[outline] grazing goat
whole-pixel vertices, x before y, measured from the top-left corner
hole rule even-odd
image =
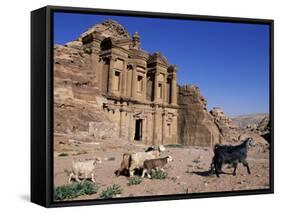
[[[250,147],[255,145],[255,141],[251,138],[247,138],[245,141],[240,144],[235,146],[231,145],[220,145],[218,144],[214,146],[214,156],[212,160],[211,167],[211,174],[215,173],[218,178],[220,173],[222,173],[222,168],[223,164],[232,164],[233,168],[234,168],[233,175],[234,176],[236,175],[236,171],[238,163],[242,163],[247,169],[248,174],[251,174],[248,162],[247,161],[247,153]]]
[[[115,171],[115,175],[118,176],[122,175],[126,175],[130,176],[130,177],[134,175],[135,170],[139,170],[144,167],[143,166],[144,161],[148,159],[154,159],[159,157],[161,152],[165,150],[164,146],[160,145],[157,149],[150,147],[144,152],[128,153],[123,154],[123,158],[119,169]]]
[[[77,182],[81,182],[80,177],[80,176],[84,178],[82,179],[85,180],[89,178],[93,181],[91,182],[95,182],[94,173],[94,171],[96,164],[101,163],[101,159],[100,158],[96,158],[92,160],[73,160],[72,163],[72,172],[70,173],[68,182],[70,183],[73,177]]]
[[[142,176],[143,178],[146,174],[147,175],[149,179],[151,176],[150,177],[151,170],[164,170],[163,168],[165,165],[173,160],[171,156],[167,156],[167,157],[155,159],[145,160],[143,165],[143,169]]]
[[[131,158],[131,154],[129,153],[124,153],[123,156],[120,166],[120,168],[119,169],[115,171],[115,175],[118,176],[122,175],[127,176],[129,176],[129,169]]]

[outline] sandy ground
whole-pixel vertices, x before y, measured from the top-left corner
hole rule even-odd
[[[127,197],[174,194],[183,194],[205,192],[214,192],[256,189],[269,189],[269,150],[260,146],[252,147],[248,154],[248,160],[252,174],[248,175],[245,167],[243,167],[241,163],[238,167],[236,176],[232,176],[232,168],[225,166],[222,170],[227,174],[222,174],[220,178],[214,176],[210,176],[208,172],[213,154],[212,148],[189,147],[175,148],[167,147],[161,156],[171,155],[175,159],[164,168],[168,174],[167,178],[163,180],[153,180],[146,178],[139,184],[130,186],[128,184],[128,178],[123,176],[116,177],[114,171],[119,168],[121,162],[122,154],[126,152],[144,151],[147,146],[138,143],[130,144],[125,142],[88,139],[83,142],[76,140],[65,141],[66,136],[55,136],[54,167],[54,183],[56,187],[67,183],[68,179],[67,171],[71,171],[71,163],[73,157],[82,159],[98,157],[102,158],[102,163],[96,166],[95,179],[100,188],[98,193],[87,196],[82,196],[76,199],[98,199],[101,191],[114,184],[118,184],[122,187],[123,191],[119,197]]]

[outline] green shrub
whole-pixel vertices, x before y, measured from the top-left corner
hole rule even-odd
[[[158,179],[162,180],[166,178],[167,177],[167,173],[163,171],[159,170],[155,170],[157,171],[152,171],[151,174],[151,179]]]
[[[200,160],[198,159],[196,159],[191,162],[198,164],[196,163],[200,163]]]
[[[89,181],[84,181],[86,182],[67,184],[68,185],[59,186],[54,188],[54,200],[61,200],[72,199],[82,195],[89,195],[97,193],[98,189],[98,187],[96,184]]]
[[[117,195],[122,193],[123,190],[122,190],[121,186],[117,185],[118,184],[113,184],[113,185],[108,187],[104,190],[102,192],[100,196],[100,198],[105,199],[112,198]]]
[[[65,172],[68,177],[72,172],[71,170],[65,169],[64,170],[64,174]]]
[[[137,176],[132,176],[134,177],[130,177],[128,180],[128,184],[129,186],[133,185],[137,185],[141,183],[142,181],[142,179],[141,178]]]

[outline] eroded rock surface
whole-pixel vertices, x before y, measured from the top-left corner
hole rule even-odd
[[[70,134],[78,136],[84,136],[86,133],[93,134],[90,128],[92,123],[96,123],[95,127],[103,133],[108,131],[105,124],[108,123],[110,127],[111,122],[110,118],[107,118],[103,111],[102,106],[104,99],[100,94],[97,84],[96,73],[91,67],[91,60],[90,55],[78,49],[56,45],[54,48],[54,133],[58,134]],[[115,128],[109,131],[114,136]]]
[[[221,134],[218,128],[215,124],[213,118],[209,113],[206,108],[207,102],[200,93],[199,87],[192,85],[187,85],[185,86],[179,86],[178,95],[178,102],[179,108],[178,115],[178,131],[179,143],[184,144],[190,145],[205,146],[210,146],[222,142]]]

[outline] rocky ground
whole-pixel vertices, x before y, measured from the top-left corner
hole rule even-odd
[[[98,140],[86,137],[82,140],[73,136],[59,134],[55,135],[54,157],[54,185],[58,186],[66,184],[68,179],[68,174],[71,169],[71,164],[73,157],[84,159],[96,157],[102,157],[102,163],[96,166],[96,181],[100,188],[98,193],[92,195],[79,197],[76,199],[98,199],[103,189],[114,184],[119,184],[123,189],[122,194],[118,197],[127,197],[174,194],[183,194],[205,192],[230,191],[256,189],[269,189],[269,150],[264,146],[259,145],[252,148],[249,152],[248,159],[252,173],[248,176],[246,168],[239,164],[237,176],[231,176],[232,169],[227,166],[223,167],[226,174],[222,174],[220,179],[215,176],[210,176],[208,172],[213,153],[211,148],[203,147],[174,146],[172,147],[167,146],[166,151],[162,152],[162,156],[171,155],[174,160],[166,166],[167,178],[163,180],[153,180],[146,178],[139,184],[130,186],[128,184],[128,178],[121,176],[116,178],[114,171],[119,168],[123,152],[143,151],[146,147],[141,144],[130,144],[121,140]],[[74,139],[67,141],[64,139]]]

